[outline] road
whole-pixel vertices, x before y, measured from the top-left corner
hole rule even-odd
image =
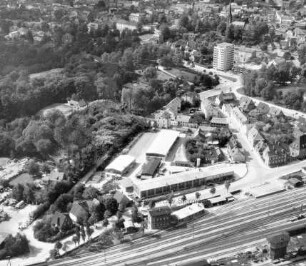
[[[244,248],[256,245],[261,245],[265,243],[266,236],[272,233],[279,232],[294,225],[305,223],[305,221],[289,222],[290,217],[298,214],[300,205],[306,203],[306,189],[300,189],[288,191],[282,193],[259,199],[250,198],[220,207],[218,211],[207,215],[186,228],[177,230],[163,231],[153,237],[148,236],[134,241],[132,243],[122,244],[105,250],[105,255],[101,252],[96,253],[82,252],[76,257],[49,262],[48,265],[71,265],[75,266],[82,265],[131,265],[135,266],[140,265],[175,265],[180,262],[187,261],[190,259],[218,257],[237,252]]]

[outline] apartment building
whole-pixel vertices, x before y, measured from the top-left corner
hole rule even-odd
[[[234,59],[234,45],[229,43],[220,43],[214,47],[213,60],[213,67],[218,70],[225,71],[229,70],[233,67]]]

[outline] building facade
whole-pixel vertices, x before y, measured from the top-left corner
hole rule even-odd
[[[163,229],[169,227],[171,222],[171,208],[167,206],[163,206],[165,207],[159,207],[149,210],[148,215],[148,229],[153,230],[159,229]]]
[[[225,71],[229,70],[233,67],[234,59],[234,45],[229,43],[221,43],[214,47],[213,60],[213,67],[218,70]]]

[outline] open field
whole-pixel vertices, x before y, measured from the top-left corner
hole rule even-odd
[[[282,92],[284,96],[289,92],[296,92],[300,90],[305,91],[306,91],[306,89],[305,85],[299,85],[295,86],[284,86],[277,88],[277,91],[282,91]]]
[[[45,78],[55,76],[62,73],[63,69],[64,68],[57,68],[55,69],[54,69],[47,71],[31,74],[29,76],[30,80],[36,79],[39,78]]]
[[[195,74],[194,74],[190,72],[186,71],[182,69],[174,68],[170,69],[167,69],[166,71],[176,76],[177,77],[184,77],[187,81],[192,82],[193,82],[195,77],[199,75]]]
[[[21,174],[12,180],[10,181],[10,185],[14,186],[18,184],[22,184],[31,183],[34,181],[33,177],[27,173],[23,173]]]
[[[62,104],[54,104],[45,108],[40,111],[40,113],[44,116],[46,116],[48,112],[52,111],[53,110],[58,110],[62,112],[66,117],[70,115],[72,112],[72,107],[71,107],[66,104],[60,103]]]
[[[167,75],[167,74],[163,72],[158,70],[157,73],[157,78],[158,80],[162,80],[163,81],[168,80],[174,77],[171,77],[173,76]]]

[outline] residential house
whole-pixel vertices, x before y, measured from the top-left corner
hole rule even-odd
[[[187,127],[189,126],[191,117],[187,115],[179,114],[176,119],[176,121],[178,126],[183,126]]]
[[[221,114],[217,107],[213,105],[211,101],[207,99],[203,99],[205,100],[201,102],[201,109],[205,116],[205,119],[208,120],[212,118],[213,117],[220,117],[221,115]]]
[[[132,202],[126,195],[121,192],[117,190],[116,190],[115,194],[113,196],[114,200],[115,198],[119,206],[119,209],[123,209],[124,210],[125,208],[130,206]]]
[[[230,92],[231,93],[224,93],[223,91],[217,96],[215,101],[216,105],[220,106],[220,107],[224,105],[222,104],[227,104],[234,103],[236,101],[236,97],[235,94]]]
[[[137,23],[124,20],[120,19],[121,20],[116,21],[116,28],[121,32],[126,29],[128,29],[132,31],[135,30],[137,30]]]
[[[69,213],[69,216],[74,223],[82,223],[85,221],[87,221],[90,215],[90,211],[91,207],[95,204],[98,204],[98,201],[91,201],[87,200],[89,201],[74,201],[71,209]]]
[[[159,229],[164,229],[170,226],[171,220],[171,208],[168,206],[163,206],[165,207],[161,207],[150,209],[148,212],[148,229],[152,230]]]
[[[185,93],[181,96],[181,98],[182,100],[189,103],[193,106],[198,102],[199,102],[199,98],[200,100],[198,93],[189,91]]]
[[[181,99],[178,97],[175,98],[168,103],[164,108],[166,110],[170,110],[176,117],[178,114],[181,110]]]
[[[248,140],[252,147],[253,147],[260,141],[264,141],[264,139],[256,128],[255,126],[253,127],[249,130],[249,131],[247,135]]]
[[[259,112],[261,114],[268,114],[270,110],[270,108],[268,104],[261,102],[257,105],[257,108],[256,108]]]
[[[262,156],[264,151],[267,146],[267,143],[263,140],[261,140],[256,143],[258,144],[255,144],[254,149],[260,156]]]
[[[236,64],[238,65],[247,63],[250,59],[256,57],[256,50],[252,48],[237,46],[236,46],[234,50],[234,64]]]
[[[88,106],[87,105],[87,104],[83,99],[78,101],[74,100],[71,99],[70,101],[69,99],[67,104],[73,108],[74,110],[78,110],[83,109]]]
[[[213,127],[228,127],[229,125],[227,119],[228,118],[213,117],[210,122],[210,125]]]
[[[129,20],[130,22],[139,23],[143,19],[145,18],[145,14],[139,13],[131,13],[129,16]]]
[[[51,224],[54,227],[58,228],[60,232],[61,231],[66,231],[72,228],[73,227],[73,223],[68,213],[61,213],[57,211],[52,217]]]
[[[234,121],[235,126],[239,129],[243,129],[243,128],[249,121],[247,117],[238,107],[234,107],[232,110],[231,117],[232,121]]]
[[[295,139],[294,140],[289,146],[290,152],[291,157],[296,158],[305,158],[306,156],[306,133],[301,131],[300,129],[295,129],[293,133]]]
[[[270,167],[280,166],[286,164],[290,159],[289,147],[286,144],[278,142],[276,143],[268,143],[268,144],[264,151],[262,156],[265,163],[267,165]]]
[[[229,141],[227,145],[227,151],[230,158],[232,162],[242,163],[246,161],[246,157],[243,152],[241,148],[238,147],[238,143],[236,138],[233,136],[232,136]]]
[[[256,108],[255,104],[251,98],[244,96],[243,95],[240,99],[239,103],[240,107],[244,112],[248,112]]]
[[[47,184],[53,182],[59,182],[63,181],[65,177],[64,172],[60,172],[57,168],[53,170],[48,174],[44,174],[41,180],[43,181],[43,183]]]
[[[157,126],[160,128],[165,128],[167,129],[171,127],[171,121],[175,121],[175,114],[168,110],[162,110],[156,113],[155,114],[155,121],[157,122]]]
[[[270,117],[274,117],[278,118],[278,119],[282,117],[285,118],[285,116],[282,110],[280,109],[282,108],[274,107],[270,107],[269,115]]]

